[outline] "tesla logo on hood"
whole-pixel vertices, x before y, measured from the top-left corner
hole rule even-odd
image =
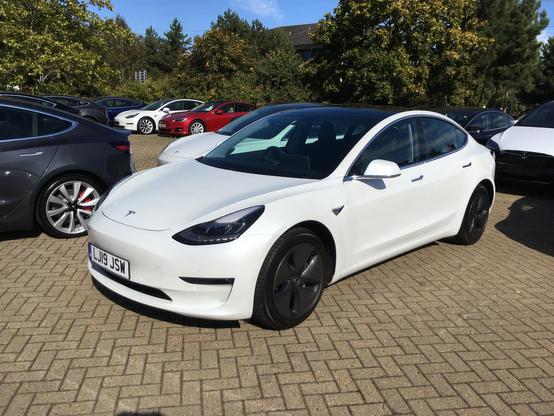
[[[528,157],[527,153],[523,152],[522,154],[521,152],[521,157],[522,159],[526,159]]]
[[[125,216],[124,214],[124,218],[130,215],[136,214],[136,212],[132,210],[129,210]]]

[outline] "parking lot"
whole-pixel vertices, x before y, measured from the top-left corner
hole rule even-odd
[[[554,415],[554,191],[542,186],[502,184],[487,231],[480,243],[466,248],[438,242],[369,269],[327,288],[315,313],[299,327],[281,332],[264,331],[246,322],[216,322],[193,320],[141,307],[102,292],[93,285],[86,266],[86,238],[58,241],[38,232],[0,234],[0,414],[53,414],[232,415],[265,413],[355,415],[406,414],[477,415]],[[155,166],[157,156],[169,141],[155,136],[132,136],[137,169]]]

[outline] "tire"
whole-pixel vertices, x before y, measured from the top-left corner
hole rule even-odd
[[[190,124],[189,129],[189,134],[191,135],[204,133],[205,131],[205,125],[199,120],[195,120]]]
[[[486,187],[480,184],[474,191],[468,203],[460,229],[457,235],[447,240],[450,243],[463,245],[472,245],[479,241],[484,232],[487,224],[492,197]]]
[[[154,120],[149,117],[144,117],[139,120],[137,124],[137,128],[140,133],[145,135],[149,135],[154,133],[156,129],[156,126]]]
[[[43,230],[49,235],[56,238],[72,238],[86,235],[86,223],[90,217],[104,189],[97,181],[87,176],[79,174],[68,174],[53,180],[46,185],[40,193],[36,205],[36,219]]]
[[[291,328],[301,323],[312,313],[320,299],[324,288],[331,279],[331,263],[329,254],[321,240],[312,232],[303,228],[295,228],[288,231],[276,241],[266,257],[259,274],[255,289],[253,313],[251,321],[265,328],[278,330]]]

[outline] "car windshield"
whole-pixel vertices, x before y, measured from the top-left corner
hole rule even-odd
[[[236,133],[240,130],[258,120],[272,114],[287,110],[294,109],[294,107],[271,106],[268,106],[252,111],[236,119],[229,123],[221,129],[216,132],[218,134],[230,136]]]
[[[554,128],[554,102],[552,103],[548,103],[540,106],[523,117],[517,122],[516,126],[525,127]]]
[[[191,112],[199,113],[212,111],[215,108],[223,102],[220,101],[211,101],[197,106],[192,109]]]
[[[155,110],[156,110],[161,107],[161,106],[167,102],[167,100],[159,100],[149,104],[142,108],[142,110],[150,111]]]
[[[199,160],[203,163],[220,168],[258,174],[292,177],[322,179],[334,171],[341,161],[370,128],[389,114],[382,112],[338,109],[331,109],[316,111],[309,109],[275,114],[253,123],[237,133]]]

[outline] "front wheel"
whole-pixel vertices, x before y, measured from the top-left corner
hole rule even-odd
[[[279,238],[268,254],[261,269],[256,286],[252,321],[264,327],[272,329],[285,329],[293,327],[301,323],[313,312],[321,297],[324,288],[329,281],[331,276],[330,257],[323,243],[315,234],[305,228],[296,228],[289,231]]]
[[[138,122],[137,126],[138,130],[141,134],[148,135],[152,134],[155,130],[155,124],[153,120],[151,118],[147,117],[142,117]]]
[[[192,122],[189,128],[189,133],[192,135],[204,133],[205,129],[205,128],[204,124],[200,121],[197,120]]]
[[[86,234],[86,224],[92,215],[93,211],[101,197],[102,189],[96,181],[84,175],[73,174],[64,176],[53,181],[44,188],[38,199],[36,210],[37,221],[48,235],[58,238],[65,238],[78,237]]]
[[[459,231],[457,235],[448,240],[454,244],[469,245],[475,244],[478,240],[479,241],[485,230],[488,220],[492,197],[486,187],[480,184],[475,190],[472,195],[467,206],[463,221]]]

